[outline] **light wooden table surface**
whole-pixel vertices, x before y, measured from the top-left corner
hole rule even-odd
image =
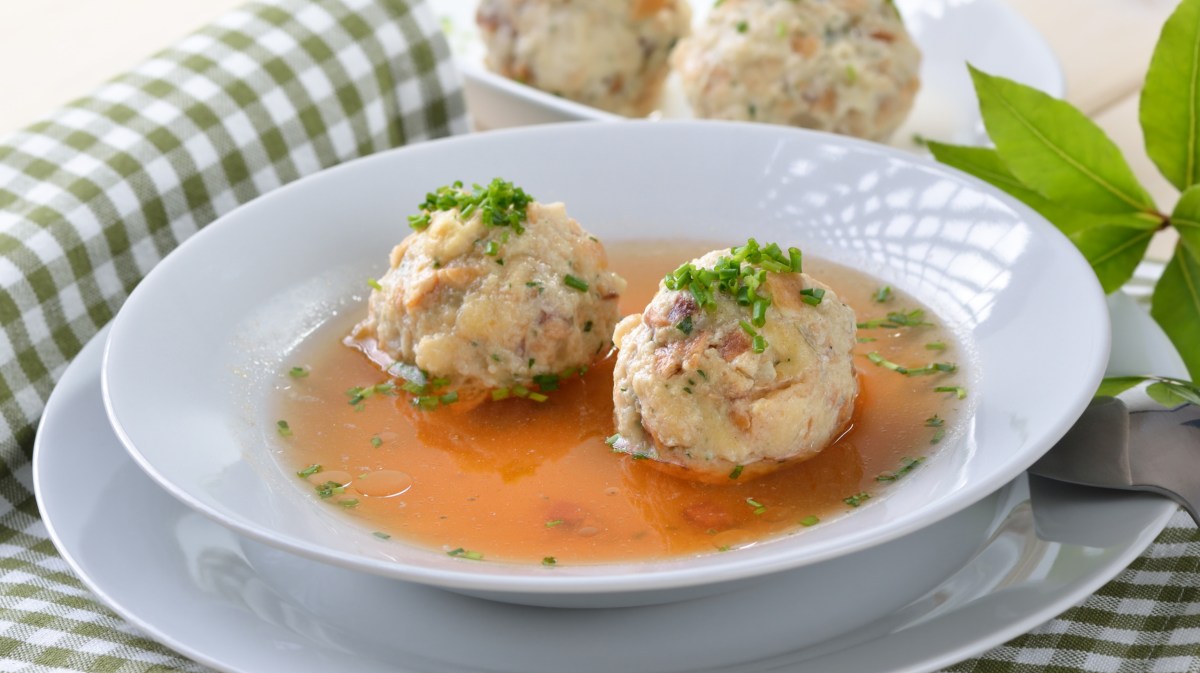
[[[0,0],[0,92],[0,134],[19,128],[61,104],[86,93],[99,84],[244,0],[36,0],[32,2]],[[1067,98],[1106,129],[1126,154],[1134,168],[1161,208],[1170,210],[1178,193],[1160,176],[1145,156],[1137,115],[1137,97],[1160,27],[1176,4],[1176,0],[1005,0],[1041,32],[1061,60],[1067,83]],[[1157,259],[1169,255],[1174,239],[1162,236],[1151,249]]]

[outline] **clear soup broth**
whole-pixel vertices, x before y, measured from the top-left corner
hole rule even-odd
[[[279,375],[279,401],[272,424],[280,423],[279,462],[304,480],[322,505],[339,508],[373,534],[473,559],[556,565],[648,560],[725,551],[798,532],[869,503],[919,464],[953,428],[961,402],[953,389],[962,376],[958,371],[911,376],[888,369],[887,362],[913,367],[956,362],[959,354],[950,334],[927,309],[925,319],[935,324],[916,327],[874,327],[861,324],[924,307],[896,290],[881,294],[881,283],[862,273],[816,259],[805,259],[805,271],[828,284],[856,311],[860,326],[855,358],[861,387],[851,428],[818,456],[752,480],[730,479],[728,484],[695,483],[658,470],[650,461],[614,453],[604,441],[613,431],[612,372],[615,354],[590,368],[584,376],[566,381],[542,403],[515,397],[470,408],[453,404],[432,410],[415,409],[409,394],[375,395],[351,405],[347,389],[372,387],[388,378],[360,352],[342,344],[342,339],[361,315],[340,316],[311,335],[290,357]],[[623,242],[607,245],[612,268],[629,282],[620,304],[622,315],[643,310],[665,273],[717,246],[694,243]]]

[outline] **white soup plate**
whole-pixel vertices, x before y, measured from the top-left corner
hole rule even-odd
[[[634,122],[550,125],[429,142],[351,162],[278,189],[214,222],[166,258],[137,287],[113,323],[102,368],[105,405],[117,435],[139,465],[166,490],[198,511],[255,540],[345,567],[512,602],[559,606],[594,607],[666,602],[723,591],[781,571],[839,557],[904,536],[963,510],[1011,481],[1061,437],[1085,407],[1100,379],[1109,351],[1108,313],[1095,275],[1070,242],[1035,213],[990,186],[933,162],[876,144],[795,129],[751,124]],[[851,514],[782,539],[731,552],[653,562],[546,567],[460,559],[395,540],[381,540],[325,503],[273,457],[280,445],[271,408],[277,374],[302,338],[339,312],[363,312],[364,279],[384,272],[389,251],[407,232],[406,219],[432,188],[458,180],[485,183],[497,175],[513,181],[544,201],[564,201],[573,217],[605,242],[674,239],[743,241],[753,235],[864,271],[922,301],[958,336],[964,355],[955,382],[969,390],[962,412],[966,419],[919,470]]]

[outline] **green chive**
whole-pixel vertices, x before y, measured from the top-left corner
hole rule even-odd
[[[857,508],[867,500],[871,498],[870,494],[866,492],[861,492],[843,499],[843,502],[849,506]]]
[[[277,423],[277,430],[279,434],[284,437],[289,437],[293,434],[288,422],[285,420],[278,420]]]
[[[589,288],[588,283],[584,280],[569,274],[564,275],[564,283],[569,287],[582,292],[587,292]]]
[[[760,335],[755,335],[753,338],[752,349],[754,353],[759,354],[763,353],[766,349],[769,343]]]
[[[744,469],[744,465],[736,465],[733,469],[729,474],[729,479],[734,480],[738,479],[741,475]]]
[[[957,386],[939,386],[934,388],[934,392],[941,392],[954,393],[959,400],[965,399],[967,396],[967,391],[965,388]]]
[[[368,286],[377,291],[382,291],[383,289],[381,285],[380,285],[378,281],[372,278],[368,278],[367,281]]]
[[[825,290],[821,288],[807,288],[800,291],[801,299],[805,303],[814,306],[820,305],[825,294]]]
[[[298,366],[292,367],[289,371],[289,375],[293,378],[303,378],[309,376],[309,371],[303,367]]]
[[[312,464],[302,470],[297,472],[297,475],[302,478],[306,478],[314,474],[321,472],[324,468],[319,464]]]
[[[380,531],[376,531],[372,534],[378,538],[384,540],[390,539],[391,535],[387,533]]]
[[[693,330],[693,323],[692,316],[688,315],[679,322],[675,326],[679,331],[686,335],[690,335]]]
[[[816,516],[811,515],[800,520],[799,524],[806,527],[810,527],[819,523],[820,519]]]
[[[562,524],[564,520],[558,519],[553,520],[545,521],[545,527],[550,528],[555,527]]]

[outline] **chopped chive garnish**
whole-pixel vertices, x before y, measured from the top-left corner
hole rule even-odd
[[[323,469],[322,465],[318,464],[312,464],[307,467],[297,472],[297,475],[302,478],[306,478],[314,474],[321,472]]]
[[[938,386],[934,388],[934,392],[954,393],[957,398],[961,400],[967,398],[967,391],[965,388],[958,386]]]
[[[944,419],[941,418],[936,414],[925,420],[925,427],[942,427],[944,424]]]
[[[731,298],[740,306],[747,307],[750,313],[750,321],[741,321],[744,330],[752,337],[758,333],[752,328],[764,326],[773,299],[764,291],[768,273],[795,273],[801,270],[801,254],[799,249],[790,247],[786,253],[778,244],[761,245],[754,239],[749,239],[745,246],[730,248],[730,255],[720,257],[712,268],[697,268],[692,262],[686,263],[664,277],[663,284],[667,290],[689,292],[700,308],[711,310],[716,306],[715,294],[723,294]],[[758,342],[759,354],[767,347],[764,339]],[[681,324],[676,326],[687,334],[687,325]]]
[[[892,288],[889,286],[882,286],[877,290],[873,296],[873,300],[878,303],[883,303],[889,301],[892,296]]]
[[[843,499],[843,502],[849,506],[857,508],[867,500],[871,498],[870,494],[866,492],[861,492]]]
[[[383,441],[379,436],[373,436],[370,440],[371,445],[375,448],[379,448],[382,445]]]
[[[747,504],[754,508],[753,514],[760,515],[766,512],[767,508],[759,502],[752,498],[746,498],[745,501]]]
[[[308,376],[309,372],[307,368],[299,366],[295,366],[297,367],[292,367],[289,371],[289,376],[293,378],[303,378]]]
[[[491,391],[491,397],[493,401],[499,401],[508,398],[512,392],[507,388],[499,388]]]
[[[762,335],[754,335],[752,342],[752,349],[754,353],[759,354],[763,353],[766,350],[768,343]]]
[[[583,328],[583,332],[588,333],[586,332],[591,332],[594,323],[590,320],[585,322]]]
[[[877,365],[901,374],[908,374],[908,369],[903,366],[886,359],[877,352],[872,352],[867,354],[867,358],[873,363]]]
[[[739,324],[743,331],[750,336],[757,336],[757,332],[751,324],[744,320],[740,320]]]
[[[877,341],[877,338],[873,337],[858,337],[857,340],[858,343],[869,343]]]
[[[545,395],[540,393],[534,392],[530,392],[528,395],[528,399],[539,403],[547,401],[549,398]]]
[[[489,241],[485,247],[484,254],[490,256],[496,256],[499,251],[499,244],[495,241]]]
[[[925,350],[938,351],[944,351],[947,347],[944,342],[930,342],[925,345]]]
[[[587,292],[589,288],[588,283],[584,280],[570,274],[566,274],[564,277],[564,282],[567,286],[572,288],[581,292]]]
[[[946,432],[944,428],[938,428],[934,433],[930,440],[930,444],[938,444],[944,437]]]
[[[819,523],[820,519],[816,516],[810,515],[800,520],[799,524],[806,527],[810,527]]]
[[[356,507],[360,502],[356,499],[346,499],[344,500],[340,500],[338,504],[347,509]]]
[[[379,282],[377,280],[372,278],[368,278],[366,284],[374,290],[378,291],[382,291],[383,289]]]
[[[675,325],[676,329],[686,335],[690,335],[693,330],[693,323],[692,316],[688,315]]]
[[[448,556],[464,558],[472,560],[483,560],[483,554],[476,551],[466,550],[460,547],[447,552]]]
[[[408,218],[411,227],[419,231],[428,227],[431,222],[431,213],[438,211],[447,211],[457,208],[462,219],[470,218],[478,209],[483,223],[488,226],[509,227],[518,235],[524,232],[523,222],[527,221],[527,207],[534,199],[520,188],[496,177],[486,188],[477,184],[469,191],[463,188],[463,183],[459,181],[427,194],[424,202],[419,206],[421,213]]]
[[[459,395],[457,391],[451,391],[444,394],[439,397],[439,402],[443,405],[447,405],[452,404],[458,401]]]
[[[532,379],[542,392],[552,392],[558,389],[560,384],[560,377],[556,374],[542,374],[535,375]]]
[[[525,398],[530,395],[530,391],[525,387],[520,385],[516,385],[510,389],[512,394],[517,397]]]
[[[890,482],[895,481],[906,475],[925,461],[924,457],[914,458],[905,457],[901,459],[901,467],[895,471],[884,472],[876,477],[876,481],[883,482]]]
[[[621,439],[621,435],[619,433],[609,436],[611,437],[606,438],[605,443],[609,446],[613,446]]]
[[[392,538],[390,534],[380,531],[376,531],[371,534],[380,539],[385,540]]]
[[[322,484],[316,486],[315,488],[317,492],[322,499],[326,499],[345,492],[345,488],[340,483],[333,481],[327,481]]]
[[[547,556],[542,559],[541,564],[547,566],[551,566],[556,565],[557,562],[555,557],[551,556]]]
[[[700,375],[702,379],[707,380],[708,380],[708,376],[704,370],[697,370],[697,373]]]
[[[821,288],[807,288],[800,291],[801,299],[805,303],[814,306],[820,305],[825,294],[825,290]]]
[[[558,519],[553,520],[549,520],[545,522],[545,527],[550,528],[558,526],[562,524],[564,520]]]
[[[878,319],[857,323],[857,327],[861,329],[910,327],[933,326],[930,322],[924,321],[924,311],[920,309],[914,309],[907,312],[901,311],[889,312],[886,318]]]
[[[279,434],[284,437],[289,437],[293,434],[290,428],[288,421],[284,420],[278,420],[277,423],[277,430]]]
[[[742,473],[744,469],[744,465],[736,465],[729,474],[729,479],[734,480],[738,479]]]
[[[789,265],[791,272],[798,273],[802,271],[802,253],[797,247],[791,247],[788,249],[789,257]]]
[[[770,302],[765,299],[759,299],[753,303],[751,315],[752,315],[751,322],[754,326],[760,328],[764,326],[766,321],[766,312]]]

